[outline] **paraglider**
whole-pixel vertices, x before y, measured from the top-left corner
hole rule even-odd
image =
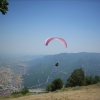
[[[49,43],[51,41],[55,39],[55,40],[59,40],[61,42],[66,46],[64,47],[67,47],[67,43],[66,42],[63,38],[55,37],[48,37],[50,38],[46,39],[45,43],[46,47]]]
[[[60,63],[56,63],[55,66],[58,66],[59,64]]]
[[[58,40],[62,43],[63,43],[66,48],[67,48],[67,44],[65,40],[63,38],[55,37],[50,37],[46,39],[45,43],[46,47],[48,45],[50,41],[54,40]],[[60,63],[56,63],[55,66],[58,66],[59,64]]]

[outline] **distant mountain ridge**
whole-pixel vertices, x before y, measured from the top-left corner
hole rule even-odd
[[[82,68],[84,71],[86,76],[87,75],[95,75],[93,76],[97,75],[100,76],[100,53],[90,53],[82,52],[80,53],[64,53],[52,55],[49,55],[38,58],[39,59],[29,61],[28,63],[30,66],[28,71],[27,74],[23,75],[24,83],[23,81],[24,85],[24,86],[31,87],[45,87],[46,85],[51,83],[54,79],[59,77],[60,78],[64,81],[64,84],[71,73],[72,73],[74,69]],[[56,62],[60,63],[59,64],[59,65],[57,68],[55,65]]]

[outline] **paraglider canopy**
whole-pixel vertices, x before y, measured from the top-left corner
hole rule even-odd
[[[65,40],[63,38],[55,37],[50,37],[46,39],[45,43],[46,47],[48,45],[50,41],[54,40],[58,40],[65,45],[66,49],[67,48],[67,44]],[[60,63],[56,63],[55,66],[58,66],[59,64]]]
[[[45,43],[46,47],[48,45],[50,41],[54,40],[58,40],[64,44],[66,48],[67,46],[67,45],[66,41],[62,38],[55,37],[51,37],[47,39],[46,39]]]

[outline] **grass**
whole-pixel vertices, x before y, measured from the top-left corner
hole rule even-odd
[[[77,87],[73,87],[73,90],[80,90],[82,88],[79,86],[75,86]]]
[[[70,88],[62,88],[61,90],[57,90],[56,92],[45,93],[36,95],[30,94],[25,95],[25,96],[14,98],[10,97],[0,98],[0,100],[100,100],[100,83],[98,83],[94,85],[84,86],[78,86]]]
[[[97,86],[100,87],[100,82],[99,83],[98,81]]]

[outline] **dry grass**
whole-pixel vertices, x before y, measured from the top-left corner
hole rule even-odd
[[[70,88],[61,90],[62,91],[58,91],[54,93],[49,93],[34,95],[27,96],[16,98],[11,98],[13,99],[9,98],[8,98],[4,100],[100,100],[100,82],[99,84],[87,86],[77,87]],[[3,100],[5,99],[0,99]]]

